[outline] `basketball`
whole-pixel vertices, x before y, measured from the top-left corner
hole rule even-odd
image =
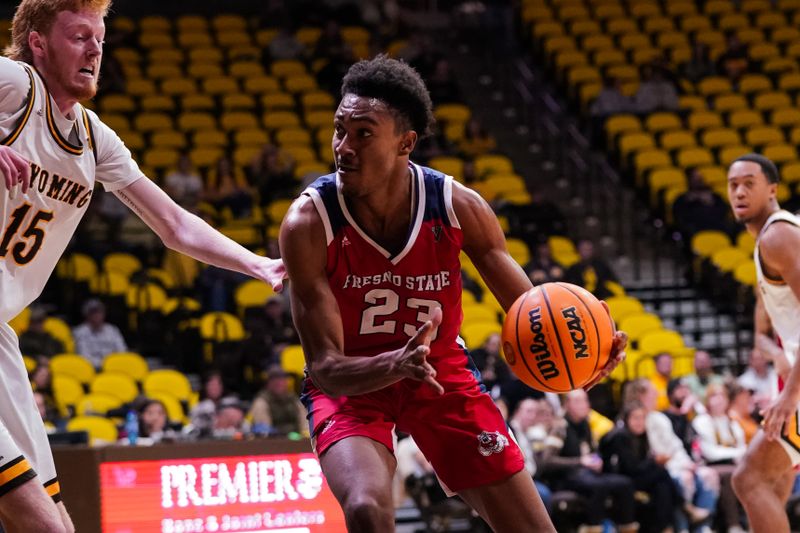
[[[557,282],[543,284],[532,289],[520,296],[510,309],[504,323],[502,332],[503,350],[508,364],[518,378],[531,387],[546,392],[562,393],[582,387],[592,379],[606,364],[610,355],[615,328],[610,316],[599,300],[582,287],[567,283]]]

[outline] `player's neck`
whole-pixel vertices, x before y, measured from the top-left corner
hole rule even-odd
[[[771,216],[776,212],[780,210],[780,206],[776,202],[770,204],[768,208],[761,214],[745,224],[745,226],[748,232],[757,237],[760,233],[770,216]]]
[[[71,120],[75,118],[72,113],[74,105],[79,101],[75,97],[70,95],[68,91],[55,81],[55,77],[50,74],[46,66],[41,64],[34,65],[44,81],[46,87],[55,104],[55,106],[63,116]]]
[[[371,237],[381,240],[387,237],[391,237],[397,228],[401,227],[405,230],[410,223],[412,174],[409,169],[404,171],[403,178],[387,179],[381,187],[371,191],[367,194],[348,201],[348,206],[360,227],[364,229]]]

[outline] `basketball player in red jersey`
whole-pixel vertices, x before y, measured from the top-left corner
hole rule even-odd
[[[462,318],[459,253],[465,250],[505,310],[532,284],[506,251],[504,236],[490,207],[475,193],[436,171],[408,161],[419,137],[428,134],[433,121],[429,94],[417,72],[405,64],[383,56],[352,66],[343,81],[341,102],[334,117],[333,151],[338,172],[319,178],[295,201],[284,220],[279,237],[282,255],[292,286],[292,312],[306,356],[308,373],[302,397],[309,411],[312,440],[327,479],[343,509],[349,531],[387,532],[395,530],[391,483],[396,464],[393,454],[392,429],[411,434],[432,465],[446,490],[461,495],[496,531],[555,532],[504,420],[480,382],[480,377],[458,335]],[[625,334],[616,334],[612,359],[599,380],[624,358]]]
[[[800,342],[800,263],[797,252],[800,241],[800,218],[780,208],[776,196],[780,179],[778,169],[772,161],[758,154],[746,154],[732,163],[728,172],[728,195],[735,216],[756,239],[754,254],[757,281],[758,305],[755,316],[758,345],[770,353],[781,352],[765,335],[771,328],[781,341],[784,354],[774,357],[783,385],[781,392],[764,412],[763,430],[756,434],[733,475],[733,486],[747,513],[751,529],[756,533],[773,533],[789,531],[790,526],[785,507],[796,473],[793,468],[800,464],[800,430],[798,426],[800,399],[800,366],[796,360]]]

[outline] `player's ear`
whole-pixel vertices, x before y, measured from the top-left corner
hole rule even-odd
[[[28,36],[28,44],[34,57],[42,57],[45,52],[45,42],[43,36],[37,31],[31,31]]]
[[[400,141],[399,155],[408,155],[414,150],[417,140],[417,134],[414,130],[409,130],[403,134]]]

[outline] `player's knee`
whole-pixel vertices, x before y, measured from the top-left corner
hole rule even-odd
[[[349,528],[358,531],[377,531],[386,524],[393,522],[393,517],[389,510],[390,506],[381,505],[377,499],[370,495],[359,495],[348,499],[344,506],[344,511]]]
[[[759,481],[758,476],[747,465],[747,461],[738,464],[731,477],[731,481],[734,491],[739,498],[740,499],[745,499],[752,488]]]

